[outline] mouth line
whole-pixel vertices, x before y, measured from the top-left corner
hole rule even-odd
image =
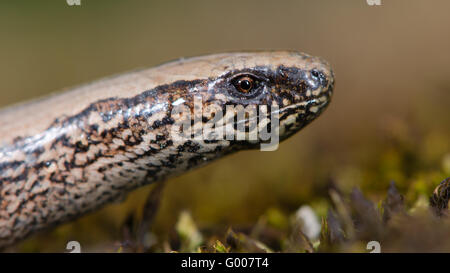
[[[272,114],[277,112],[281,114],[289,110],[289,109],[302,110],[306,110],[306,108],[312,106],[316,106],[320,108],[325,107],[329,102],[329,97],[324,101],[320,102],[319,99],[315,98],[297,103],[284,107],[276,111],[271,112]]]
[[[316,106],[320,108],[324,107],[329,103],[329,99],[326,100],[322,102],[315,98],[310,100],[309,100],[290,105],[282,108],[275,111],[271,111],[270,114],[266,115],[281,114],[286,112],[290,109],[301,110],[305,110],[309,106]],[[243,123],[252,122],[250,121],[258,120],[258,116],[252,118],[241,120],[237,122],[238,124]]]

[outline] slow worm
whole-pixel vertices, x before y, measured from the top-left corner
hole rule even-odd
[[[320,58],[297,52],[272,51],[268,52],[228,53],[182,59],[151,68],[132,72],[104,79],[38,100],[0,110],[0,247],[7,246],[37,231],[78,217],[124,195],[132,189],[176,175],[235,151],[259,147],[269,140],[250,139],[251,133],[260,133],[263,128],[275,128],[280,140],[286,139],[316,118],[329,104],[334,84],[333,72],[328,64]],[[234,125],[214,126],[225,132],[226,137],[211,139],[194,135],[197,129],[218,120],[221,116],[223,121],[232,120],[245,126]],[[245,108],[252,106],[265,106],[267,111],[257,111],[257,117],[246,112],[243,119],[238,119],[238,106]],[[182,128],[179,124],[190,125],[193,130],[174,137],[175,128]],[[254,119],[265,122],[263,126],[252,126]],[[278,114],[277,119],[270,119],[271,114]],[[236,137],[239,133],[244,135],[245,139]],[[177,112],[178,107],[186,110]]]

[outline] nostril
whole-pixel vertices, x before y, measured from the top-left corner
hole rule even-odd
[[[314,69],[310,71],[311,77],[312,80],[318,85],[320,85],[324,87],[327,86],[329,81],[328,81],[326,76],[322,71],[315,69]]]

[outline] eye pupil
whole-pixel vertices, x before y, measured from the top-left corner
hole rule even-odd
[[[246,76],[242,76],[235,81],[234,84],[235,87],[239,92],[244,93],[250,93],[254,87],[254,80],[252,77],[245,75]]]
[[[243,91],[247,91],[247,92],[252,88],[252,84],[249,80],[245,79],[239,82],[239,85],[242,90]]]
[[[232,78],[230,83],[232,84],[233,90],[235,94],[243,95],[247,98],[258,94],[257,90],[262,90],[259,88],[261,83],[259,79],[255,76],[250,74],[241,74]]]

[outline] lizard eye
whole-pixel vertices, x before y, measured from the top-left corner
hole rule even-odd
[[[249,74],[242,74],[235,77],[231,80],[231,82],[234,87],[241,95],[248,96],[253,94],[260,86],[260,81],[256,76]]]
[[[262,76],[261,76],[246,72],[240,73],[232,76],[228,81],[230,94],[238,99],[252,99],[257,97],[263,93],[265,84],[264,84],[267,80]]]
[[[253,89],[254,81],[255,80],[248,76],[243,76],[236,79],[236,80],[234,84],[235,88],[240,92],[247,94],[248,93]]]

